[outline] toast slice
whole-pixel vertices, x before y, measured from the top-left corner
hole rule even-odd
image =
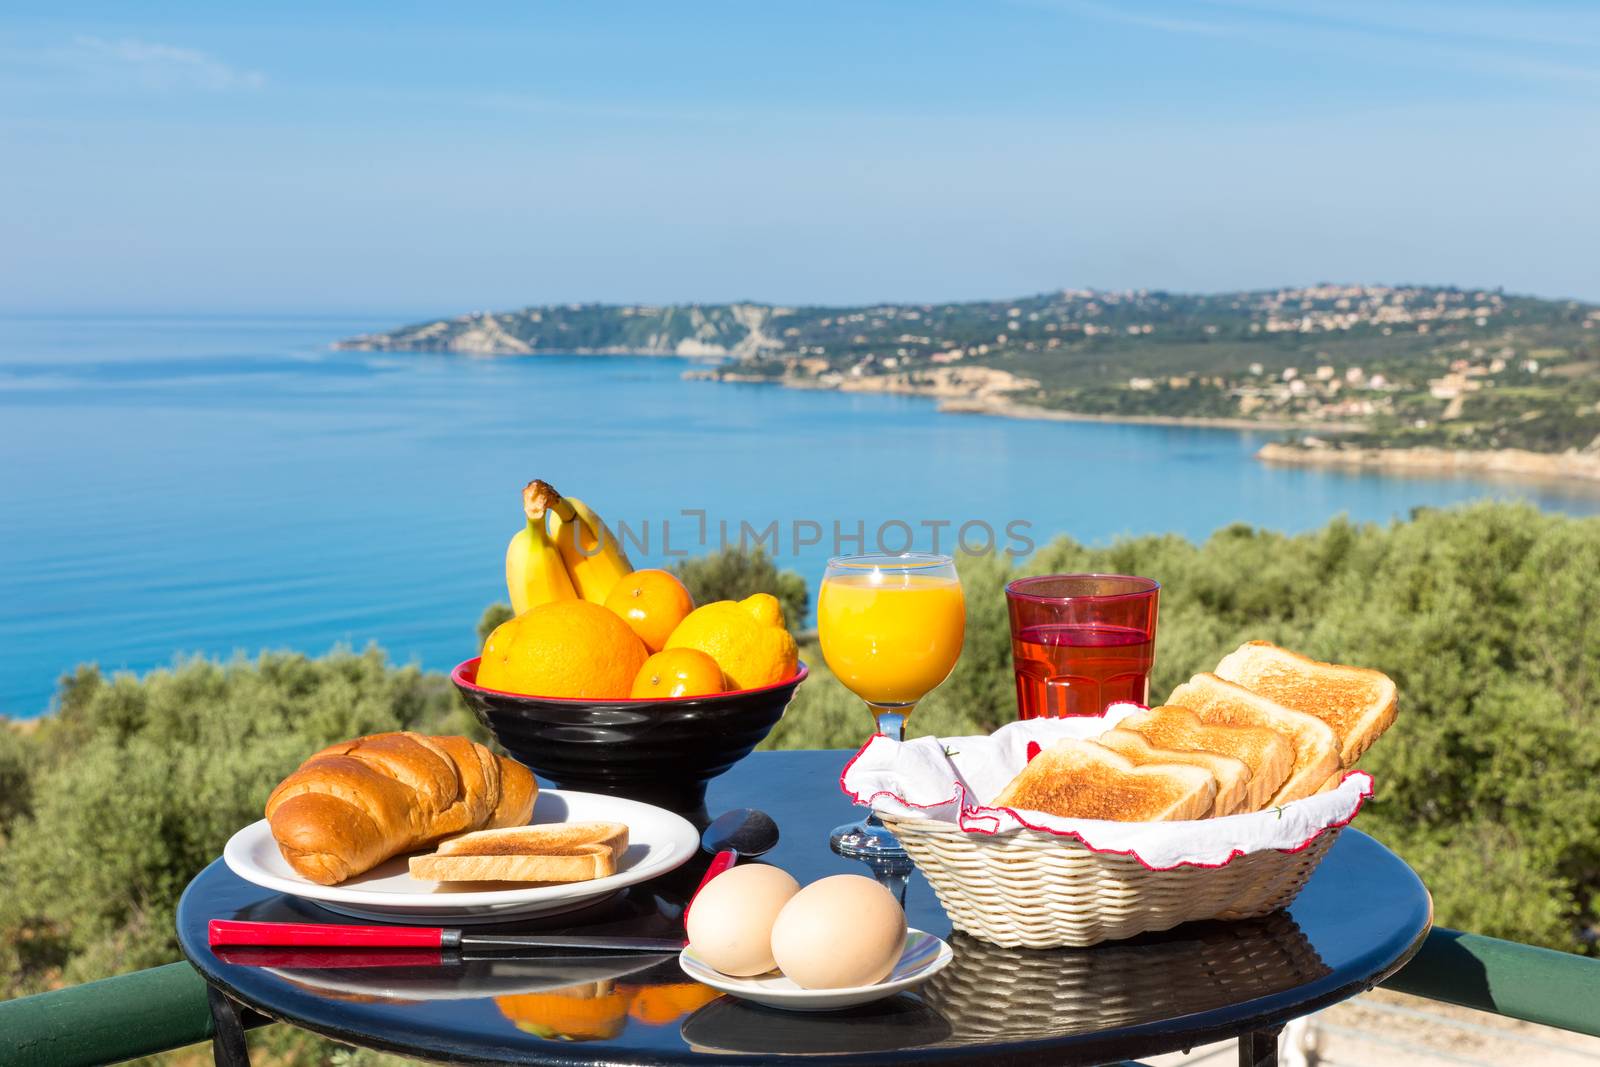
[[[1216,779],[1208,771],[1194,765],[1153,763],[1138,766],[1126,757],[1092,741],[1064,739],[1039,752],[993,801],[992,806],[1027,809],[1061,817],[1123,821],[1163,821],[1201,818],[1212,808],[1217,788]]]
[[[628,828],[620,823],[584,822],[498,828],[463,834],[441,842],[434,854],[411,857],[410,874],[416,878],[437,881],[494,881],[573,882],[590,880],[615,874],[617,861],[628,847]]]
[[[1167,703],[1189,708],[1205,723],[1262,727],[1277,731],[1290,741],[1295,751],[1295,762],[1287,779],[1267,803],[1268,808],[1313,795],[1340,766],[1338,740],[1332,729],[1319,718],[1286,707],[1262,695],[1208,673],[1201,673],[1176,688]]]
[[[1216,668],[1215,675],[1259,693],[1287,707],[1316,716],[1332,728],[1339,739],[1341,765],[1348,769],[1395,720],[1397,712],[1397,688],[1391,678],[1376,670],[1320,662],[1264,641],[1249,641],[1225,657]]]
[[[1208,752],[1238,759],[1251,771],[1244,796],[1235,811],[1250,812],[1262,810],[1287,780],[1295,762],[1295,750],[1291,741],[1273,729],[1254,726],[1204,723],[1191,709],[1168,705],[1136,713],[1121,719],[1117,729],[1139,733],[1154,747],[1170,750]]]
[[[620,852],[627,848],[629,831],[625,824],[599,821],[536,824],[484,830],[459,835],[439,842],[436,853],[442,855],[544,854],[558,852],[585,845],[606,845]]]
[[[1211,773],[1218,783],[1212,807],[1203,817],[1224,816],[1238,811],[1247,797],[1251,771],[1245,763],[1237,758],[1208,751],[1167,749],[1152,745],[1142,734],[1127,729],[1112,729],[1095,738],[1095,742],[1122,755],[1137,766],[1149,764],[1186,764],[1199,767]]]

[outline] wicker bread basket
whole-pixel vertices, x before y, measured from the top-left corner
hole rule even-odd
[[[1219,866],[1185,866],[1155,870],[1128,856],[1092,850],[1073,837],[1028,830],[991,835],[968,832],[951,823],[879,813],[885,825],[891,828],[931,885],[955,928],[995,945],[1032,948],[1082,947],[1170,928],[1192,920],[1253,918],[1284,908],[1296,897],[1337,836],[1340,827],[1329,827],[1297,851],[1265,850],[1238,856]]]

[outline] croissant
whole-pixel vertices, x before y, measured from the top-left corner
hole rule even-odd
[[[314,754],[277,786],[267,800],[265,814],[283,857],[299,874],[319,884],[332,885],[362,873],[396,855],[423,848],[447,836],[473,830],[524,825],[530,819],[538,787],[529,769],[463,737],[389,732],[337,743]]]

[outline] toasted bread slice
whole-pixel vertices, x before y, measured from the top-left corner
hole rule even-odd
[[[440,882],[493,881],[556,883],[582,882],[616,874],[614,851],[603,846],[578,846],[569,853],[545,855],[475,855],[443,856],[436,854],[413,857],[410,861],[410,873],[413,878]]]
[[[1168,705],[1128,715],[1119,722],[1118,729],[1137,732],[1155,747],[1169,750],[1210,752],[1240,760],[1251,771],[1245,793],[1235,811],[1251,812],[1263,809],[1286,781],[1295,763],[1295,750],[1291,741],[1273,729],[1255,726],[1204,723],[1191,709]]]
[[[1276,806],[1314,794],[1340,766],[1338,740],[1332,729],[1318,718],[1286,707],[1264,696],[1208,673],[1201,673],[1176,688],[1167,703],[1189,708],[1205,723],[1264,727],[1279,732],[1291,742],[1295,750],[1295,763],[1286,781],[1268,801],[1267,806]]]
[[[628,847],[628,828],[621,823],[585,822],[500,828],[467,833],[441,842],[435,854],[411,857],[410,872],[413,877],[436,881],[509,881],[570,882],[590,880],[615,874],[617,861]]]
[[[1319,662],[1265,641],[1249,641],[1225,657],[1216,667],[1216,675],[1259,693],[1287,707],[1315,716],[1330,725],[1339,739],[1341,764],[1348,769],[1395,720],[1397,712],[1397,688],[1391,678],[1376,670]]]
[[[540,824],[482,830],[456,836],[440,842],[436,850],[439,855],[553,854],[584,845],[605,845],[619,852],[626,850],[628,843],[628,827],[623,823],[588,821],[580,822]]]
[[[1141,734],[1125,729],[1112,729],[1095,738],[1095,742],[1122,755],[1137,766],[1152,764],[1187,764],[1199,767],[1211,773],[1218,783],[1212,807],[1203,817],[1228,815],[1238,811],[1246,798],[1251,774],[1249,767],[1239,759],[1207,751],[1166,749],[1154,746]]]
[[[993,801],[993,806],[1028,809],[1062,817],[1124,821],[1155,821],[1196,819],[1204,816],[1213,806],[1217,785],[1212,773],[1194,765],[1155,763],[1137,766],[1126,757],[1092,741],[1064,739],[1039,752]]]

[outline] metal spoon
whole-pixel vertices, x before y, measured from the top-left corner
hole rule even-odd
[[[702,849],[713,853],[732,852],[741,857],[751,857],[763,854],[775,847],[779,839],[779,827],[764,811],[748,808],[729,810],[709,824],[701,836]]]
[[[695,892],[695,896],[715,877],[732,867],[742,858],[762,855],[775,847],[779,839],[779,828],[769,815],[757,809],[741,808],[728,811],[710,823],[701,835],[702,849],[715,855]],[[687,919],[688,911],[687,905],[683,916]]]

